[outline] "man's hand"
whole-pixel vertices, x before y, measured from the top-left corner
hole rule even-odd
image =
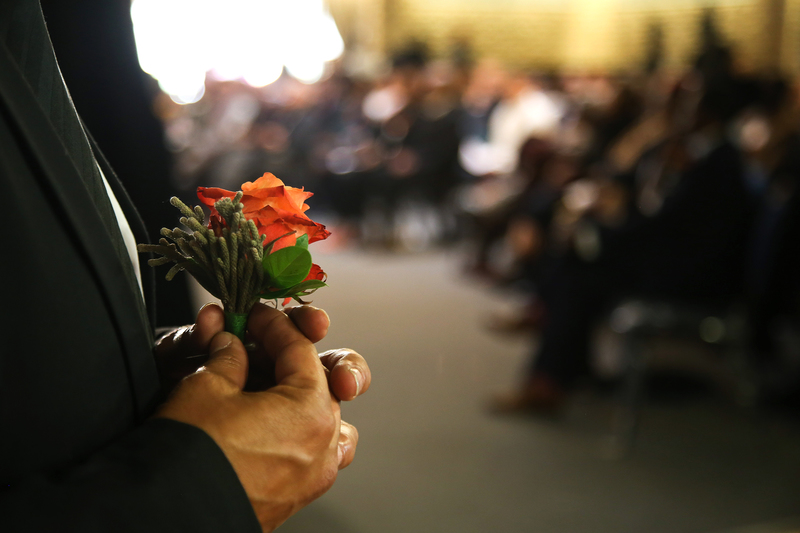
[[[185,377],[196,371],[206,360],[210,341],[218,333],[224,331],[224,314],[222,308],[215,304],[206,304],[198,313],[195,324],[183,326],[173,330],[158,339],[155,346],[155,360],[161,382],[162,390],[167,394]]]
[[[225,317],[222,309],[218,304],[208,303],[198,313],[195,324],[183,326],[175,329],[160,337],[155,346],[155,358],[163,390],[168,393],[184,378],[194,372],[206,362],[208,355],[208,347],[211,340],[217,333],[224,331]],[[289,316],[301,332],[312,342],[316,343],[324,338],[330,325],[329,317],[323,310],[310,306],[288,308],[284,312]],[[265,362],[270,368],[259,368],[259,359],[254,366],[255,374],[263,372],[272,375],[271,362]],[[263,381],[263,376],[257,376]]]
[[[209,344],[210,356],[205,366],[183,380],[156,415],[194,425],[206,431],[219,445],[235,470],[265,531],[271,531],[302,507],[328,490],[335,480],[338,470],[348,465],[353,459],[358,438],[355,428],[341,420],[338,399],[351,399],[366,391],[371,379],[368,367],[360,355],[348,350],[339,350],[318,356],[313,344],[285,313],[257,303],[251,313],[248,324],[250,333],[274,363],[276,385],[262,392],[243,392],[248,373],[248,357],[243,345],[235,336],[222,332],[215,334]],[[301,311],[297,309],[288,314],[306,326],[306,319],[298,319],[305,313],[319,317],[313,310]]]

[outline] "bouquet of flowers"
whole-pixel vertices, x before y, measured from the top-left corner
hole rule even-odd
[[[325,286],[326,275],[319,266],[313,263],[308,248],[309,244],[327,238],[330,234],[324,226],[313,221],[304,214],[308,207],[305,202],[313,193],[286,185],[272,174],[266,173],[254,182],[245,182],[237,193],[217,188],[198,187],[197,194],[200,202],[211,210],[207,221],[202,206],[190,207],[174,196],[169,202],[181,211],[180,223],[186,228],[162,229],[159,245],[138,244],[138,251],[157,254],[161,256],[147,261],[152,266],[175,263],[166,276],[169,281],[181,270],[187,271],[210,293],[221,300],[225,313],[227,330],[243,340],[248,313],[254,304],[262,299],[283,300],[284,306],[292,299],[305,304],[302,298]]]

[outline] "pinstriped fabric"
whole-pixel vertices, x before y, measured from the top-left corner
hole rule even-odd
[[[109,199],[95,158],[63,80],[54,55],[38,3],[22,0],[0,0],[0,37],[13,57],[40,105],[50,120],[67,153],[77,170],[105,226],[118,257],[128,275],[128,282],[136,286],[135,276]]]

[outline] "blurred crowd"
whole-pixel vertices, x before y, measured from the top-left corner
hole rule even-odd
[[[494,323],[501,330],[539,329],[542,333],[522,389],[500,403],[503,409],[556,406],[577,379],[588,372],[592,325],[624,298],[637,297],[721,308],[736,304],[746,307],[754,364],[784,377],[797,369],[800,258],[798,254],[798,177],[800,173],[799,100],[794,83],[780,77],[737,74],[733,57],[725,47],[709,41],[690,70],[670,73],[653,65],[636,75],[558,75],[517,71],[490,60],[474,62],[464,53],[449,61],[429,61],[424,46],[412,46],[395,56],[390,70],[376,80],[366,81],[337,72],[317,84],[305,85],[287,76],[260,90],[237,83],[209,83],[205,97],[193,106],[162,105],[169,147],[177,158],[177,187],[188,191],[201,184],[234,189],[269,170],[290,185],[313,191],[314,215],[333,225],[339,238],[364,245],[414,251],[457,243],[468,249],[465,268],[472,275],[530,294],[530,305],[513,317]]]

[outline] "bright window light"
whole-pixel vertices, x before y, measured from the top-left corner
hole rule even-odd
[[[179,104],[197,102],[203,96],[206,73],[219,80],[240,80],[256,88],[267,85],[279,78],[285,66],[288,73],[304,83],[314,83],[323,76],[327,62],[340,57],[344,50],[344,44],[334,21],[320,0],[133,0],[131,11],[139,60],[142,69],[157,79],[162,90]]]

